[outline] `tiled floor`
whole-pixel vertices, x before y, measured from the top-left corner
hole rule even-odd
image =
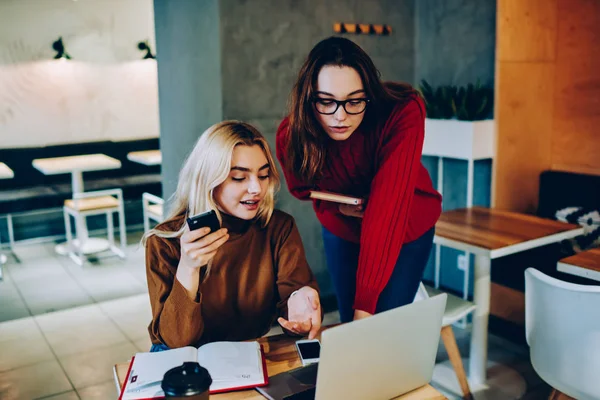
[[[139,243],[141,234],[128,234],[127,260],[123,260],[107,252],[105,257],[80,267],[74,263],[67,257],[57,255],[54,250],[55,244],[51,243],[31,245],[17,245],[15,252],[22,263],[16,263],[8,253],[8,263],[3,266],[3,279],[0,283],[0,322],[24,317],[37,315],[134,295],[147,292],[144,264],[144,250]]]
[[[150,345],[146,329],[151,316],[146,290],[143,249],[132,240],[126,262],[116,258],[104,259],[95,265],[77,266],[67,258],[56,255],[52,245],[21,246],[16,250],[23,262],[19,264],[9,263],[5,268],[5,281],[0,283],[0,322],[0,345],[0,400],[23,399],[116,399],[117,395],[112,374],[112,366],[127,359],[135,352],[148,350]],[[511,389],[525,383],[528,391],[523,399],[546,399],[550,390],[537,376],[530,366],[527,350],[493,336],[489,337],[490,381],[497,382],[492,388],[474,393],[475,400],[511,399]],[[459,398],[443,347],[440,346],[432,384],[453,400]],[[454,329],[462,355],[468,355],[469,332],[465,330]],[[325,324],[337,322],[336,314],[327,314]],[[494,367],[498,362],[509,365],[511,370]],[[270,333],[279,333],[280,329],[275,329]]]

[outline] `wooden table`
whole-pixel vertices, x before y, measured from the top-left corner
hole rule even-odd
[[[294,345],[295,339],[284,335],[275,335],[277,336],[264,337],[257,340],[263,345],[265,353],[268,375],[271,376],[302,366]],[[429,385],[420,388],[395,398],[399,400],[442,400],[447,398]],[[209,396],[211,399],[224,400],[264,400],[264,397],[254,390],[245,390],[243,391],[233,392]],[[130,363],[126,362],[114,365],[114,373],[118,391],[120,392]]]
[[[147,166],[151,166],[160,165],[162,162],[162,155],[160,150],[148,150],[146,151],[141,151],[131,152],[127,154],[127,159],[133,162],[139,163]]]
[[[487,346],[491,283],[490,276],[491,260],[564,240],[583,234],[583,227],[523,214],[478,207],[444,211],[436,225],[434,243],[475,254],[474,275],[474,302],[477,307],[474,312],[470,346],[469,369],[469,383],[475,387],[485,384],[487,377]]]
[[[572,256],[562,259],[558,262],[557,267],[558,271],[598,281],[600,281],[600,248],[595,248],[581,252]]]
[[[32,165],[45,175],[53,175],[70,173],[72,178],[72,190],[74,194],[84,192],[83,176],[83,172],[106,170],[116,169],[121,168],[121,162],[114,158],[101,154],[84,155],[39,159],[33,160]],[[104,250],[108,248],[108,241],[101,239],[89,239],[85,218],[77,219],[77,235],[78,239],[75,244],[84,246],[82,250],[84,254],[89,254]],[[67,252],[63,245],[58,245],[56,251],[62,254],[66,254]]]

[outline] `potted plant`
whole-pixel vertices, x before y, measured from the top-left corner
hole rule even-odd
[[[425,139],[423,149],[423,155],[476,160],[494,157],[494,122],[492,118],[493,108],[493,88],[481,86],[479,82],[461,87],[450,85],[440,86],[434,89],[423,79],[420,86],[420,91],[425,101],[427,113],[425,124]]]

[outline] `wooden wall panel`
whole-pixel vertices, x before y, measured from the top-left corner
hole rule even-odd
[[[492,205],[498,208],[522,212],[535,212],[537,208],[539,175],[543,170],[552,169],[583,173],[600,174],[600,0],[498,0],[497,17],[496,104],[497,135],[496,140],[497,151],[493,174]]]
[[[538,61],[553,60],[555,56],[555,44],[557,17],[556,0],[497,0],[497,33],[497,61]]]
[[[569,171],[600,174],[600,0],[559,0],[558,7],[560,18],[558,26],[556,68],[555,73],[556,77],[554,125],[552,137],[552,168]]]
[[[533,214],[537,211],[540,172],[550,169],[600,175],[600,0],[497,0],[497,46],[495,92],[496,146],[496,157],[493,164],[492,206],[502,209]],[[523,293],[492,282],[491,314],[520,325],[524,319],[524,298]]]
[[[552,140],[552,165],[550,169],[573,172],[600,175],[600,115],[587,118],[573,118],[567,119],[555,118]]]
[[[539,174],[541,170],[550,168],[551,164],[550,150],[551,146],[552,118],[547,117],[553,114],[554,67],[552,63],[523,62],[515,63],[505,62],[500,65],[500,73],[497,80],[497,91],[501,101],[496,104],[497,136],[496,149],[497,153],[494,165],[495,208],[534,213],[537,206]]]

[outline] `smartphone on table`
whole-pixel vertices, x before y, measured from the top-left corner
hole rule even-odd
[[[209,211],[187,218],[187,222],[190,230],[191,231],[206,227],[210,228],[210,233],[217,231],[221,228],[220,223],[216,214],[215,210],[209,210]]]
[[[319,340],[315,339],[307,339],[305,340],[299,340],[295,342],[296,347],[301,360],[303,366],[319,362],[320,352],[320,344]]]
[[[365,199],[344,195],[330,192],[318,191],[310,191],[310,198],[339,203],[341,204],[356,205],[361,205],[365,203]]]

